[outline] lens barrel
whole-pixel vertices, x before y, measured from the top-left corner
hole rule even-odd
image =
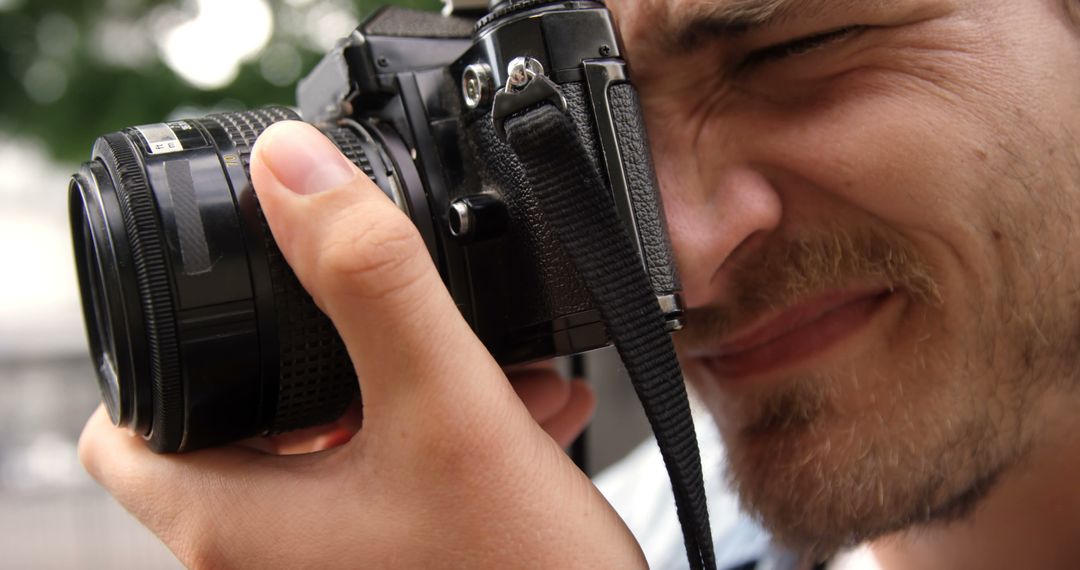
[[[112,421],[146,438],[154,451],[169,452],[196,449],[261,434],[272,434],[333,421],[359,396],[355,372],[339,336],[298,282],[273,241],[250,182],[249,161],[255,140],[272,122],[300,119],[291,109],[269,108],[125,129],[99,138],[90,160],[73,177],[69,187],[69,211],[88,339],[103,399]],[[367,127],[352,122],[322,131],[397,203],[405,203],[395,167]]]

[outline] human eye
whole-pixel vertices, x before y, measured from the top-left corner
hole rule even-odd
[[[853,25],[834,29],[826,32],[811,35],[754,50],[747,54],[738,65],[739,71],[745,71],[775,61],[802,56],[825,49],[852,39],[870,27],[863,25]]]

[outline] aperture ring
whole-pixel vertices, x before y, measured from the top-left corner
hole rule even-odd
[[[330,321],[318,308],[299,282],[283,258],[263,217],[261,208],[256,208],[263,230],[264,246],[270,271],[275,306],[278,338],[279,370],[277,401],[269,428],[269,433],[278,433],[328,422],[341,416],[357,391],[356,375],[344,345]],[[256,139],[266,128],[278,121],[300,119],[292,110],[278,107],[209,116],[201,121],[219,126],[226,132],[239,154],[245,173],[250,181],[250,158]],[[354,135],[350,132],[348,141],[335,129],[330,136],[349,158],[371,176],[371,168]]]

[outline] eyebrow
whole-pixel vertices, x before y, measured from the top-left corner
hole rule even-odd
[[[700,3],[680,9],[678,13],[668,13],[659,23],[659,36],[663,45],[670,54],[686,53],[699,46],[703,41],[737,37],[755,30],[769,27],[796,17],[802,17],[826,11],[843,11],[865,6],[870,0],[714,0]]]

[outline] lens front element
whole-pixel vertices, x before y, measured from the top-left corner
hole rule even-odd
[[[118,306],[115,312],[110,309],[113,304],[106,293],[108,285],[104,278],[102,255],[109,256],[109,251],[100,251],[92,227],[92,218],[102,219],[99,211],[96,215],[88,210],[88,204],[84,201],[89,197],[78,175],[69,187],[71,220],[76,252],[77,271],[82,296],[82,302],[90,349],[96,370],[104,404],[114,424],[119,425],[128,419],[121,411],[127,407],[122,404],[122,397],[127,394],[121,391],[116,363],[116,341],[113,330],[122,324],[115,325],[108,320],[110,316],[122,314]],[[103,240],[102,246],[109,246],[107,240]],[[115,268],[115,260],[108,265]]]

